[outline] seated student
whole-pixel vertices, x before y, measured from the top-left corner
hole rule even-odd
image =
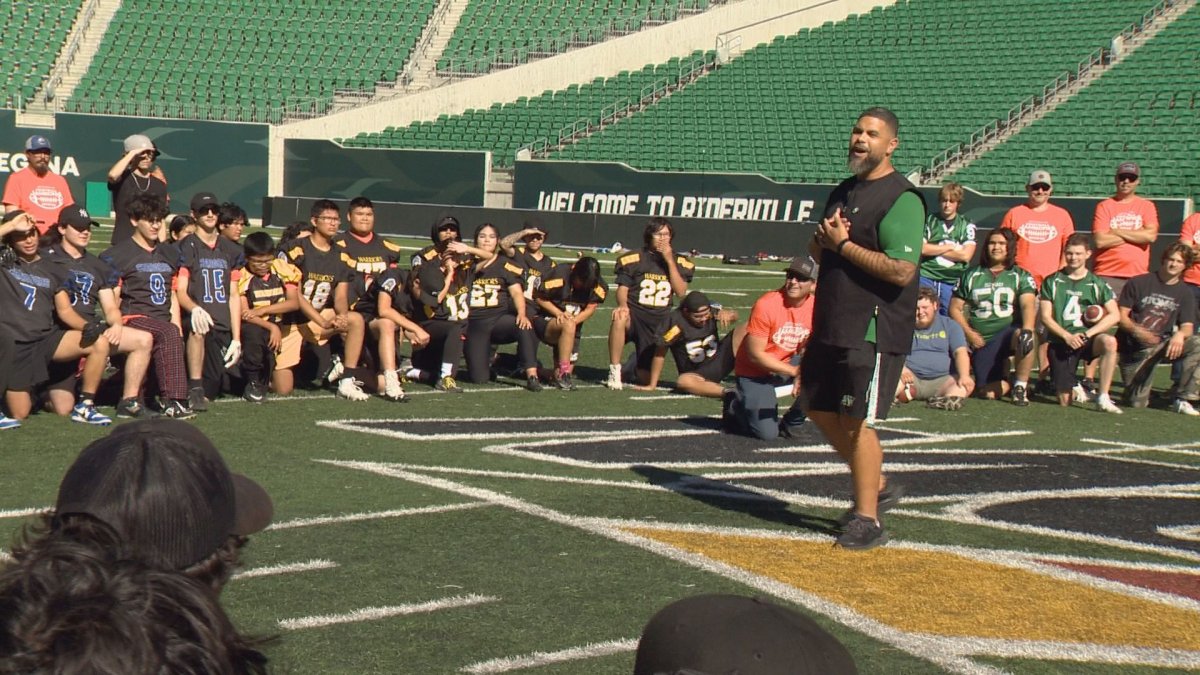
[[[949,314],[961,327],[971,350],[971,362],[978,393],[985,398],[998,399],[1011,392],[1013,405],[1028,406],[1028,384],[1036,351],[1035,329],[1037,314],[1037,290],[1031,275],[1015,264],[1015,236],[1011,230],[997,229],[989,234],[980,256],[980,264],[965,271],[952,299]],[[1012,355],[1017,359],[1015,379],[1010,387],[1008,359]]]
[[[222,236],[221,231],[224,206],[215,219],[207,215],[199,220],[196,232],[177,243],[179,254],[179,271],[175,290],[181,311],[189,316],[186,344],[189,406],[196,412],[206,412],[209,402],[221,393],[227,370],[240,360],[242,350],[241,335],[241,301],[235,290],[245,262],[241,246]]]
[[[39,253],[39,238],[36,221],[28,214],[18,209],[5,214],[0,222],[0,241],[15,253],[15,259],[0,272],[0,314],[14,342],[13,358],[0,367],[10,370],[4,399],[10,416],[18,422],[25,419],[33,411],[33,388],[49,380],[51,362],[76,363],[82,358],[86,359],[81,376],[81,391],[78,403],[74,401],[74,377],[55,383],[65,389],[52,399],[57,414],[70,416],[73,421],[96,425],[111,425],[111,419],[95,410],[94,398],[102,377],[110,346],[109,340],[97,340],[98,331],[86,338],[83,331],[89,323],[72,308],[67,284],[69,273],[56,257]],[[65,331],[57,321],[68,326]]]
[[[11,551],[11,560],[0,561],[0,673],[266,673],[267,657],[259,650],[260,642],[240,634],[221,605],[218,596],[236,568],[246,537],[266,527],[274,509],[264,488],[241,475],[231,473],[213,444],[194,426],[162,418],[126,424],[87,446],[67,471],[61,483],[55,507],[25,529]]]
[[[303,273],[300,288],[300,310],[306,323],[302,322],[299,329],[306,342],[324,349],[332,337],[341,336],[343,343],[342,364],[335,364],[327,371],[330,382],[337,380],[337,396],[354,401],[369,400],[369,395],[362,390],[362,381],[358,369],[366,330],[362,315],[350,310],[351,271],[341,259],[334,243],[340,229],[341,217],[337,204],[327,199],[315,201],[310,211],[314,230],[311,236],[294,241],[292,246],[284,252],[287,261],[296,266]]]
[[[413,295],[416,301],[415,312],[420,326],[430,337],[429,342],[422,348],[412,353],[413,368],[408,373],[409,378],[434,383],[435,391],[463,393],[454,377],[464,348],[462,338],[470,311],[471,267],[458,253],[445,247],[453,239],[444,239],[437,257],[424,260],[414,271],[417,277],[413,282]]]
[[[471,284],[468,316],[464,348],[468,382],[485,383],[491,379],[491,354],[493,345],[517,343],[518,367],[525,374],[527,390],[537,392],[543,389],[538,373],[536,354],[538,340],[527,313],[527,306],[522,286],[525,270],[500,254],[498,232],[492,224],[486,222],[475,229],[472,248],[458,241],[448,245],[451,251],[472,256],[469,273]]]
[[[153,336],[145,331],[123,325],[115,291],[109,284],[111,271],[105,263],[86,250],[92,235],[92,228],[99,226],[86,211],[76,204],[63,209],[59,214],[57,226],[48,232],[49,247],[45,250],[48,255],[57,259],[69,273],[67,286],[72,306],[88,324],[84,331],[86,339],[102,339],[110,343],[110,353],[126,355],[122,373],[122,399],[136,399],[149,368],[153,344]],[[65,402],[71,392],[56,391],[52,385],[50,393],[55,410],[69,409]],[[73,383],[76,368],[74,363],[59,364],[68,370],[67,376]],[[62,379],[52,377],[52,382]],[[58,396],[65,400],[55,400]]]
[[[1164,360],[1181,363],[1180,379],[1176,385],[1171,410],[1189,416],[1200,416],[1192,403],[1200,399],[1200,338],[1195,335],[1197,308],[1191,289],[1182,281],[1183,273],[1192,263],[1192,249],[1186,244],[1175,242],[1164,249],[1158,272],[1133,277],[1124,284],[1118,303],[1120,316],[1117,336],[1120,368],[1125,386],[1124,404],[1134,407],[1146,407],[1149,402],[1155,366]]]
[[[159,393],[166,401],[162,406],[163,414],[178,419],[194,418],[195,413],[188,404],[184,346],[178,297],[172,292],[178,268],[178,258],[159,249],[158,235],[167,214],[166,203],[155,195],[137,195],[126,205],[135,230],[132,237],[108,249],[98,257],[110,267],[109,285],[115,289],[124,326],[148,332],[153,336],[152,361]],[[138,418],[148,414],[139,396],[120,400],[117,409],[117,417]]]
[[[682,255],[676,255],[673,249],[674,227],[667,219],[655,217],[650,220],[644,230],[644,247],[638,251],[621,255],[617,260],[615,271],[617,306],[613,313],[609,336],[609,373],[605,384],[609,389],[619,390],[627,380],[630,384],[647,383],[656,339],[664,330],[674,296],[683,297],[694,274],[694,264]],[[629,364],[621,365],[621,355],[625,344],[632,341],[636,347]]]
[[[1108,413],[1119,414],[1123,411],[1112,402],[1109,393],[1117,361],[1117,341],[1106,332],[1117,324],[1121,317],[1116,300],[1109,286],[1088,270],[1087,264],[1092,252],[1091,238],[1082,232],[1068,236],[1064,250],[1065,265],[1061,270],[1050,275],[1043,282],[1039,295],[1040,315],[1049,337],[1049,362],[1052,379],[1060,405],[1069,406],[1073,399],[1084,403],[1091,398],[1076,381],[1076,371],[1080,360],[1088,361],[1099,357],[1101,375],[1098,395],[1095,399],[1096,409]],[[1092,325],[1087,325],[1084,320],[1087,309],[1094,305],[1103,306],[1104,316]]]
[[[259,231],[246,237],[243,247],[245,268],[240,275],[235,291],[239,298],[243,341],[242,374],[246,384],[242,398],[256,404],[265,400],[268,389],[285,396],[292,393],[294,386],[291,370],[299,361],[302,338],[294,323],[284,323],[285,318],[298,313],[300,270],[275,256],[275,245],[269,234]],[[283,367],[277,369],[277,356]]]
[[[712,305],[707,296],[699,291],[690,291],[679,307],[671,313],[666,330],[659,336],[654,357],[651,363],[649,379],[646,385],[633,387],[640,390],[652,390],[657,387],[668,349],[672,353],[678,373],[675,389],[682,393],[721,399],[726,390],[720,382],[733,371],[735,355],[745,335],[745,326],[738,326],[722,339],[718,332],[718,323],[724,329],[739,319],[736,312]]]
[[[939,313],[937,290],[923,285],[918,291],[912,349],[905,361],[897,387],[896,396],[898,401],[926,400],[928,407],[957,411],[974,389],[975,384],[971,374],[970,358],[963,330],[956,322]]]
[[[732,595],[706,594],[675,601],[657,612],[644,627],[636,652],[633,675],[696,675],[725,673],[743,675],[855,675],[857,671],[854,661],[845,646],[811,619],[791,609],[763,599]]]
[[[555,348],[554,361],[556,365],[554,376],[556,385],[562,390],[574,390],[575,386],[572,381],[573,355],[584,324],[594,313],[597,307],[604,302],[608,292],[608,286],[601,277],[599,262],[594,258],[584,255],[571,265],[558,265],[549,276],[542,281],[534,296],[539,308],[538,315],[532,319],[535,332],[541,340]]]
[[[801,387],[799,361],[812,330],[812,318],[818,266],[811,258],[796,256],[787,269],[783,286],[760,297],[754,304],[735,360],[736,390],[723,393],[722,423],[726,432],[751,435],[761,440],[772,440],[780,436],[790,437],[804,424],[806,417],[797,399],[779,420],[776,388],[790,386],[791,395],[796,397]]]
[[[381,332],[379,342],[380,360],[385,363],[398,363],[397,350],[398,342],[403,339],[409,341],[412,354],[430,344],[430,336],[416,321],[412,292],[413,286],[413,275],[411,271],[395,267],[386,271],[376,280],[375,287],[376,315],[382,319],[386,319],[395,329],[390,337]],[[407,367],[384,371],[384,391],[398,391],[397,401],[408,401],[401,384],[406,381],[412,367],[410,358]]]

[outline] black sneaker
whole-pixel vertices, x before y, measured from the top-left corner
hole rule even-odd
[[[146,407],[141,402],[134,398],[128,398],[120,401],[116,408],[116,417],[124,419],[149,419],[159,417],[159,415]]]
[[[1099,394],[1099,390],[1098,385],[1094,379],[1088,378],[1083,378],[1078,382],[1094,401]]]
[[[265,401],[266,395],[266,387],[258,382],[253,381],[246,384],[242,399],[252,403],[261,403]]]
[[[206,412],[208,408],[208,401],[205,396],[203,387],[193,387],[189,389],[187,403],[193,412]]]
[[[1024,407],[1029,405],[1028,393],[1025,385],[1017,385],[1012,388],[1011,396],[1013,405]]]
[[[877,509],[877,513],[881,515],[895,508],[906,493],[905,487],[901,484],[889,480],[884,489],[878,493]],[[853,507],[844,512],[837,520],[839,524],[845,527],[855,518],[856,514]]]
[[[180,400],[170,400],[164,405],[163,412],[163,416],[174,419],[183,420],[194,418],[196,414],[188,405],[186,401]]]
[[[722,426],[722,430],[726,433],[736,433],[737,429],[737,423],[734,408],[737,398],[737,391],[734,389],[725,389],[722,394],[721,422]]]
[[[574,384],[570,373],[561,373],[557,378],[555,382],[556,386],[561,390],[566,391],[572,391],[576,388]]]
[[[849,550],[868,550],[887,543],[889,537],[881,524],[872,519],[856,515],[848,524],[843,534],[836,539],[835,546]]]
[[[779,436],[782,438],[789,439],[798,438],[803,435],[802,430],[805,429],[806,423],[804,422],[795,425],[789,424],[785,421],[781,419],[778,426],[779,430]]]
[[[532,392],[539,392],[545,389],[537,376],[528,376],[526,379],[526,383],[525,388]]]
[[[451,376],[443,376],[434,386],[434,390],[442,392],[463,393],[463,389],[458,385],[455,379]]]

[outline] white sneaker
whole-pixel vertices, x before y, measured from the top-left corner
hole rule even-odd
[[[1171,411],[1188,416],[1200,416],[1200,411],[1197,411],[1190,402],[1182,399],[1176,399],[1174,403],[1170,406]]]
[[[1093,398],[1083,385],[1077,382],[1072,389],[1073,401],[1079,403],[1092,402]]]
[[[610,366],[608,377],[604,383],[606,387],[612,390],[623,390],[623,384],[621,378],[620,366]]]
[[[393,370],[389,370],[384,372],[384,396],[394,401],[402,401],[406,399],[406,395],[401,385],[399,373]]]
[[[362,401],[367,400],[371,397],[361,389],[361,383],[351,377],[347,377],[342,379],[338,382],[337,395],[348,400],[355,401]]]
[[[332,383],[337,382],[344,372],[344,365],[340,356],[335,354],[332,358],[330,368],[326,376],[327,382]]]
[[[1113,403],[1107,394],[1100,394],[1095,401],[1095,405],[1097,410],[1109,413],[1118,414],[1122,414],[1123,412],[1120,408]]]

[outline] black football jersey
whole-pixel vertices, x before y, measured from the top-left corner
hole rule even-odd
[[[435,261],[439,257],[439,253],[435,245],[431,244],[426,246],[418,251],[412,258],[410,262],[412,270],[415,270],[426,263]]]
[[[665,260],[657,253],[644,248],[638,251],[626,254],[618,258],[615,268],[616,284],[629,288],[629,308],[633,311],[655,316],[663,316],[669,312],[673,302],[673,294],[668,275]],[[676,265],[685,282],[691,283],[694,272],[694,264],[684,256],[676,255]]]
[[[335,238],[334,245],[341,254],[341,259],[350,267],[354,274],[350,297],[350,308],[374,317],[377,301],[377,291],[373,287],[376,278],[397,264],[401,256],[401,251],[399,246],[374,233],[366,240],[361,239],[350,233],[344,233]]]
[[[532,309],[536,309],[535,303],[532,303],[536,291],[544,280],[548,278],[557,266],[556,262],[543,252],[542,258],[539,260],[521,248],[514,257],[514,262],[525,270],[524,281],[524,293]]]
[[[0,275],[0,314],[14,341],[21,343],[38,341],[46,337],[55,327],[54,296],[60,292],[67,292],[67,271],[54,256],[42,256],[31,262],[18,261],[13,266],[4,268]],[[12,364],[3,364],[3,368],[10,368]]]
[[[608,286],[602,279],[598,279],[594,287],[576,290],[571,287],[569,277],[571,269],[571,265],[558,265],[548,277],[543,280],[535,295],[539,298],[555,305],[558,309],[571,316],[576,316],[591,304],[604,304],[608,291]]]
[[[86,320],[90,321],[96,318],[105,318],[99,300],[100,291],[110,287],[111,269],[97,257],[85,251],[81,257],[75,258],[58,248],[50,248],[44,253],[58,260],[68,274],[66,282],[73,308]]]
[[[656,344],[670,348],[679,373],[694,371],[709,360],[716,356],[720,342],[715,318],[711,317],[700,328],[690,323],[679,308],[670,313],[667,327],[661,334],[656,336]]]
[[[175,277],[178,269],[178,258],[168,255],[161,246],[147,250],[130,238],[108,249],[99,256],[110,268],[110,285],[121,289],[120,308],[123,315],[143,315],[167,322],[171,320],[170,310]]]
[[[414,317],[414,303],[408,288],[408,283],[411,277],[412,272],[398,268],[391,268],[376,279],[377,296],[375,301],[378,302],[378,295],[386,294],[390,300],[392,309],[410,319],[419,320],[425,317]]]
[[[492,263],[483,267],[475,266],[471,273],[470,314],[471,319],[485,319],[515,312],[509,289],[513,284],[521,286],[525,270],[503,256],[498,256]]]
[[[191,234],[178,242],[180,271],[188,276],[188,296],[210,314],[216,327],[226,331],[230,330],[229,293],[233,292],[237,281],[236,277],[245,264],[243,248],[223,236],[219,236],[211,247],[196,234]]]
[[[417,271],[420,289],[418,313],[420,321],[433,320],[445,320],[458,322],[467,321],[471,311],[469,304],[471,289],[471,283],[469,265],[463,265],[456,270],[453,284],[443,301],[439,304],[437,297],[446,284],[445,275],[439,263],[421,264]]]
[[[328,251],[322,251],[314,245],[310,237],[298,240],[285,253],[287,261],[299,268],[302,274],[300,292],[310,303],[315,310],[320,311],[326,307],[333,307],[333,297],[338,283],[351,281],[352,271],[342,259],[338,249],[333,247]]]
[[[286,286],[300,286],[302,276],[300,270],[288,262],[276,258],[272,263],[269,272],[263,276],[252,275],[246,268],[242,270],[237,283],[237,294],[245,297],[251,309],[255,309],[286,301]],[[273,314],[263,318],[274,323],[282,323],[285,315]]]

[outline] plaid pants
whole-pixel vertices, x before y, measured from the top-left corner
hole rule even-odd
[[[124,324],[151,333],[153,337],[152,362],[161,395],[169,399],[180,400],[187,400],[187,385],[185,365],[184,345],[178,329],[171,323],[145,316],[137,316],[124,319]]]

